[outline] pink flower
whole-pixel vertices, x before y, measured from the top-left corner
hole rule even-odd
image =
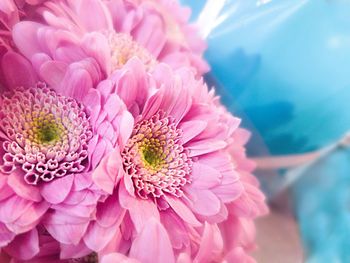
[[[14,52],[10,52],[3,56],[2,65],[10,64],[14,67],[3,68],[7,82],[13,84],[6,87],[6,91],[1,93],[0,102],[0,244],[8,254],[16,258],[27,260],[35,256],[38,252],[37,245],[38,239],[35,227],[41,222],[45,223],[48,230],[55,233],[56,229],[50,225],[50,215],[58,211],[64,211],[66,215],[61,214],[54,223],[58,225],[65,225],[69,240],[60,240],[60,242],[78,244],[90,221],[95,215],[96,204],[99,199],[104,198],[105,192],[101,191],[92,181],[91,174],[102,158],[117,146],[123,146],[130,135],[128,127],[133,125],[133,119],[124,104],[116,94],[94,93],[94,97],[88,96],[84,89],[76,83],[78,93],[72,97],[64,94],[59,94],[49,88],[44,84],[37,82],[37,78],[28,61]],[[10,248],[20,244],[27,248],[19,251]],[[79,218],[80,225],[76,228],[76,218]],[[18,72],[26,73],[17,78]],[[84,101],[78,101],[80,97],[84,97]],[[10,69],[17,68],[17,73]]]
[[[100,81],[105,79],[115,70],[120,68],[131,58],[136,56],[150,69],[160,62],[164,62],[176,68],[187,66],[191,67],[201,74],[208,70],[208,66],[201,57],[205,46],[204,42],[197,37],[194,28],[187,23],[189,12],[181,8],[177,2],[171,1],[163,1],[159,4],[152,1],[141,1],[115,0],[111,1],[93,0],[62,0],[58,1],[46,1],[43,8],[39,9],[42,17],[46,23],[41,23],[30,21],[24,21],[15,25],[13,32],[13,39],[18,48],[33,64],[39,77],[58,91],[69,90],[71,94],[75,93],[76,85],[69,85],[73,77],[80,84],[84,84],[87,88],[96,87]]]
[[[135,118],[135,125],[129,128],[130,135],[125,145],[117,145],[112,152],[104,157],[93,174],[94,183],[111,195],[97,205],[96,220],[91,221],[82,239],[86,246],[95,251],[99,251],[102,256],[117,252],[142,262],[173,262],[180,258],[201,258],[210,252],[209,258],[223,258],[228,251],[242,248],[243,236],[232,242],[232,247],[224,247],[220,224],[233,216],[233,224],[239,229],[240,217],[247,217],[243,214],[238,216],[232,207],[240,207],[246,212],[260,206],[265,208],[263,196],[256,187],[254,192],[246,190],[250,182],[245,183],[244,164],[238,163],[246,157],[240,141],[239,120],[223,110],[213,92],[208,90],[202,82],[195,79],[192,71],[184,68],[174,71],[165,64],[157,64],[152,74],[147,73],[144,65],[139,59],[133,58],[122,69],[115,71],[111,78],[101,83],[96,90],[90,90],[93,98],[96,92],[105,92],[119,95]],[[58,240],[66,240],[70,233],[65,231],[66,226],[61,226],[61,231],[49,232]],[[202,246],[202,242],[214,242],[217,249],[204,251],[206,246]],[[55,213],[51,219],[52,226],[59,220],[60,213]],[[253,201],[243,203],[243,196]],[[248,229],[253,231],[253,224],[248,224]],[[261,213],[248,216],[249,220]],[[208,234],[208,239],[201,241]],[[254,199],[254,194],[260,197]]]

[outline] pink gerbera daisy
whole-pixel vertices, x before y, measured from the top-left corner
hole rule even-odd
[[[180,257],[199,258],[203,257],[202,243],[214,238],[216,250],[210,251],[210,258],[218,262],[223,258],[227,249],[222,244],[224,238],[218,225],[226,220],[231,215],[238,218],[231,210],[231,206],[241,207],[249,210],[257,205],[264,207],[264,199],[257,188],[253,189],[259,197],[250,203],[244,203],[240,200],[245,194],[249,197],[254,194],[245,191],[244,176],[239,168],[240,158],[235,159],[234,151],[244,151],[243,148],[233,148],[238,137],[240,120],[223,110],[213,92],[208,90],[202,81],[197,81],[191,70],[185,68],[174,71],[165,64],[157,64],[151,74],[147,73],[144,65],[139,59],[133,58],[122,69],[118,70],[107,80],[101,83],[96,90],[92,90],[87,97],[94,98],[100,91],[115,93],[123,100],[134,117],[136,123],[130,130],[130,137],[125,145],[116,147],[110,154],[103,158],[100,164],[93,173],[93,181],[111,196],[99,203],[97,209],[96,220],[91,221],[82,239],[86,246],[102,255],[117,252],[142,262],[173,262]],[[62,215],[59,211],[51,214],[45,224],[49,232],[58,240],[67,240],[66,226],[56,224]],[[50,230],[50,226],[62,230],[55,232]],[[211,233],[208,238],[202,241],[202,236]],[[78,217],[75,224],[79,225]],[[93,100],[89,102],[94,105]]]
[[[92,87],[96,87],[99,82],[107,77],[115,70],[121,68],[131,57],[138,57],[148,69],[152,69],[158,62],[164,62],[175,68],[186,66],[193,68],[200,75],[208,70],[208,66],[201,57],[205,46],[204,42],[198,37],[193,27],[187,24],[189,13],[187,9],[182,9],[176,1],[161,1],[160,3],[152,1],[140,1],[118,0],[107,1],[97,0],[61,0],[57,1],[46,1],[40,9],[41,19],[37,19],[37,22],[29,21],[20,22],[14,27],[13,34],[14,41],[19,50],[32,62],[40,78],[59,91],[68,89],[73,95],[76,86],[67,86],[73,77],[80,83],[84,84],[87,90]]]
[[[124,128],[133,125],[133,118],[117,95],[102,94],[94,100],[94,108],[90,108],[90,102],[86,100],[80,101],[73,97],[56,93],[45,84],[38,82],[28,62],[18,54],[10,52],[4,56],[3,62],[13,63],[20,72],[32,73],[16,79],[16,72],[4,70],[8,84],[19,80],[22,85],[7,86],[7,90],[0,95],[0,233],[0,247],[16,258],[27,260],[34,256],[37,251],[32,249],[26,249],[34,246],[38,239],[38,233],[34,227],[46,218],[45,214],[52,209],[56,211],[64,210],[71,216],[78,216],[86,227],[76,228],[69,224],[69,216],[61,218],[61,222],[67,223],[67,230],[71,234],[69,242],[77,243],[80,239],[79,232],[85,232],[86,228],[95,212],[96,203],[105,194],[92,182],[91,173],[99,163],[101,159],[117,145],[124,145],[130,134]],[[13,246],[24,247],[19,253],[12,249]],[[24,234],[25,238],[14,239],[20,234]]]

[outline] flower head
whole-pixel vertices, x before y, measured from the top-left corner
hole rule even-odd
[[[14,85],[6,85],[6,92],[1,92],[0,99],[0,228],[2,235],[0,245],[13,257],[20,260],[27,260],[34,256],[38,251],[29,249],[29,256],[24,248],[20,254],[13,250],[13,244],[18,245],[20,239],[24,247],[32,248],[38,241],[34,228],[39,225],[44,225],[49,232],[57,233],[58,231],[50,220],[55,213],[59,214],[59,224],[70,227],[78,223],[74,220],[78,217],[81,227],[76,227],[67,239],[58,239],[63,243],[78,243],[95,213],[97,201],[105,198],[106,193],[100,189],[93,183],[91,174],[103,157],[107,154],[117,145],[124,145],[130,134],[122,129],[134,124],[132,117],[119,97],[115,94],[96,94],[88,96],[95,92],[86,93],[78,87],[79,93],[74,96],[62,95],[53,90],[46,84],[36,81],[36,76],[29,62],[18,54],[10,51],[3,57],[3,61],[18,65],[18,71],[29,73],[19,78],[15,77],[16,73],[10,70],[2,69],[7,80]],[[24,85],[16,85],[19,81]],[[83,101],[77,98],[84,97]]]
[[[168,194],[178,197],[183,195],[182,187],[191,182],[190,175],[192,171],[192,162],[188,150],[184,149],[181,140],[182,134],[182,130],[178,129],[174,120],[169,117],[165,117],[163,112],[159,112],[150,119],[136,124],[132,134],[126,145],[122,154],[124,169],[131,178],[135,187],[138,196],[144,199],[151,198],[158,198]]]
[[[164,62],[175,68],[186,66],[191,67],[199,76],[208,70],[208,66],[201,57],[206,45],[197,35],[196,31],[188,23],[188,13],[182,10],[177,2],[171,1],[162,1],[157,4],[153,1],[143,1],[115,0],[111,1],[93,0],[60,0],[58,1],[45,1],[42,8],[38,9],[40,19],[35,19],[42,22],[24,21],[16,24],[12,33],[14,42],[20,51],[32,62],[39,77],[56,90],[65,95],[71,95],[77,92],[75,86],[68,86],[72,77],[78,78],[79,83],[85,84],[85,91],[97,86],[100,81],[105,79],[123,66],[133,57],[138,57],[145,65],[148,70],[152,70],[157,63]]]
[[[216,263],[224,258],[226,248],[221,244],[225,237],[218,226],[230,216],[237,220],[240,216],[231,211],[231,206],[238,205],[241,196],[245,194],[243,169],[238,169],[240,160],[231,151],[244,151],[244,148],[234,148],[236,138],[240,132],[238,128],[239,120],[223,110],[213,93],[187,69],[174,71],[165,64],[158,64],[152,74],[147,73],[142,62],[135,58],[128,62],[125,67],[119,70],[103,85],[103,89],[119,95],[133,114],[135,125],[129,127],[129,136],[124,146],[115,147],[111,153],[103,158],[100,164],[93,173],[94,182],[102,189],[111,194],[108,198],[98,204],[96,220],[91,221],[83,239],[87,247],[104,255],[113,252],[124,253],[131,258],[144,262],[174,262],[176,258],[184,256],[195,257],[203,252],[201,246],[201,236],[209,234],[207,242],[214,237],[216,250],[210,255]],[[151,244],[162,244],[162,248],[156,247]],[[144,254],[145,248],[150,253]],[[192,251],[188,254],[189,247]]]
[[[87,159],[88,155],[88,144],[92,136],[91,126],[83,107],[76,100],[59,95],[42,85],[42,89],[40,85],[34,88],[22,91],[18,90],[9,95],[3,95],[0,107],[0,131],[6,136],[2,143],[4,152],[0,169],[5,174],[10,174],[17,169],[22,170],[24,180],[27,184],[36,185],[42,182],[49,182],[57,178],[63,177],[67,174],[80,173],[85,169],[84,163]]]

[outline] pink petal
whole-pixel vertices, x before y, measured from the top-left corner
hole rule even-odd
[[[105,202],[100,204],[98,208],[96,216],[96,220],[99,225],[103,227],[109,227],[113,225],[115,226],[121,224],[116,222],[121,222],[124,216],[125,212],[125,210],[121,207],[118,199],[119,199],[117,194],[115,194],[107,198]]]
[[[92,77],[93,77],[85,66],[85,65],[79,63],[75,63],[70,65],[67,70],[64,78],[61,84],[57,89],[58,92],[66,96],[72,97],[78,100],[78,101],[82,101],[85,96],[92,87],[93,89],[93,82]]]
[[[38,223],[42,217],[49,208],[49,204],[45,202],[41,202],[39,203],[35,203],[31,206],[15,221],[7,224],[8,228],[12,230],[13,232],[18,233],[23,233],[28,231],[34,228]]]
[[[3,247],[10,243],[15,237],[15,233],[11,232],[3,223],[0,223],[0,247]]]
[[[79,16],[80,20],[85,28],[89,31],[113,30],[113,25],[111,16],[106,7],[101,1],[88,0],[81,1],[81,0],[77,2],[80,3],[77,7],[77,9],[79,12]]]
[[[13,29],[13,39],[18,49],[30,60],[35,53],[40,53],[42,49],[41,50],[40,44],[38,40],[37,33],[39,29],[44,27],[41,24],[33,22],[25,21],[16,24]]]
[[[184,247],[188,247],[190,244],[190,234],[182,219],[173,212],[169,211],[168,211],[164,213],[161,213],[161,222],[167,231],[172,244],[173,249],[181,249]]]
[[[106,157],[102,159],[101,163],[97,167],[93,173],[92,177],[97,186],[98,186],[103,190],[110,194],[112,194],[114,188],[117,183],[117,178],[121,176],[122,172],[122,166],[120,153],[118,149],[116,149],[107,156]]]
[[[3,56],[2,63],[2,67],[8,85],[10,89],[14,89],[20,87],[27,87],[25,88],[33,87],[38,80],[33,68],[29,62],[23,57],[17,53],[10,51]]]
[[[43,63],[40,68],[40,74],[41,78],[53,88],[58,88],[61,84],[63,80],[67,70],[68,66],[66,63],[57,61],[48,61],[44,63]]]
[[[134,259],[129,258],[122,254],[118,253],[113,253],[103,256],[102,257],[101,263],[136,263],[140,263],[140,262]]]
[[[192,172],[192,176],[193,182],[191,183],[191,187],[192,187],[200,189],[209,189],[216,186],[220,184],[222,176],[219,171],[209,166],[202,164],[198,162],[194,162],[193,165]]]
[[[152,201],[148,200],[144,200],[137,198],[131,196],[126,190],[124,185],[120,183],[119,194],[119,200],[122,207],[128,210],[132,221],[133,222],[137,232],[141,231],[145,224],[150,218],[154,218],[159,220],[159,212],[156,206]]]
[[[103,70],[105,73],[109,74],[111,70],[111,60],[110,53],[111,55],[110,46],[107,39],[103,34],[97,32],[93,32],[85,35],[83,40],[82,41],[82,47],[87,55],[88,55],[96,59],[100,66]]]
[[[68,245],[61,243],[60,246],[60,255],[61,259],[67,259],[78,258],[83,257],[91,253],[92,251],[87,247],[83,241],[82,240],[79,244],[75,245],[70,244]]]
[[[42,186],[41,191],[41,193],[45,200],[52,204],[58,204],[64,201],[65,198],[67,197],[71,190],[73,184],[74,176],[73,174],[60,178],[52,181],[53,182],[46,183]]]
[[[45,219],[43,223],[48,232],[57,240],[62,243],[66,244],[70,244],[77,245],[80,241],[85,233],[89,224],[88,219],[70,216],[62,213],[55,212],[48,215]]]
[[[94,222],[91,222],[84,236],[84,241],[87,246],[94,251],[100,251],[107,246],[108,243],[112,240],[113,236],[117,233],[118,228],[117,224],[107,228],[101,227],[98,223]]]
[[[184,144],[186,143],[197,136],[199,134],[206,128],[207,124],[207,122],[198,120],[193,120],[195,121],[189,121],[183,122],[179,124],[179,128],[183,131],[182,141]]]
[[[193,212],[205,216],[211,216],[215,215],[220,212],[221,206],[221,202],[218,197],[209,190],[201,190],[188,187],[190,188],[186,190],[187,195],[191,201],[190,206]]]
[[[204,143],[203,141],[193,142],[191,142],[186,145],[187,147],[190,151],[190,157],[198,156],[213,152],[224,148],[228,145],[227,144],[225,141],[215,140],[217,139],[211,139],[213,140],[208,140]]]
[[[39,189],[38,191],[38,187],[29,185],[23,180],[23,174],[17,170],[16,170],[8,176],[8,185],[13,189],[16,194],[23,198],[31,201],[38,202],[42,200],[42,199]]]
[[[19,235],[6,247],[5,251],[10,255],[22,260],[28,260],[34,257],[40,251],[39,244],[38,233],[36,229],[33,229],[33,230],[23,234]]]
[[[145,222],[144,221],[144,226],[139,234],[135,239],[132,244],[130,251],[130,257],[134,258],[144,263],[163,263],[165,262],[170,263],[174,263],[175,259],[173,251],[169,237],[166,231],[157,219],[152,218]]]
[[[29,209],[33,202],[31,201],[26,200],[20,197],[15,195],[5,200],[0,202],[0,221],[4,223],[10,223],[15,221],[16,220]]]
[[[165,198],[166,200],[173,209],[178,216],[184,220],[184,221],[193,226],[198,227],[202,225],[197,219],[192,212],[180,199],[170,196],[166,195]]]
[[[223,241],[221,237],[219,229],[216,226],[205,223],[204,231],[202,237],[201,242],[199,246],[199,250],[194,260],[196,262],[211,262],[211,257],[212,257],[216,254],[220,253],[223,247]]]

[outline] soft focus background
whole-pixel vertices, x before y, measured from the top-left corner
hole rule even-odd
[[[288,169],[257,171],[270,203],[272,214],[258,222],[258,239],[260,248],[255,255],[259,262],[350,262],[349,240],[350,228],[350,154],[347,143],[336,144],[350,129],[349,103],[350,99],[350,0],[215,0],[211,1],[183,0],[193,8],[193,21],[197,22],[203,35],[208,39],[208,49],[206,56],[213,70],[207,77],[207,81],[216,86],[224,102],[234,114],[243,118],[243,126],[254,132],[248,148],[251,157],[284,156],[307,153],[311,151],[325,151],[322,158]]]

